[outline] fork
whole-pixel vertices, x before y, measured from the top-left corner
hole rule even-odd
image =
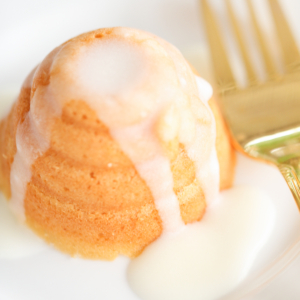
[[[207,34],[213,65],[219,104],[231,134],[235,148],[250,156],[276,165],[285,179],[300,211],[300,82],[300,54],[287,21],[277,0],[267,0],[269,5],[278,40],[284,67],[283,74],[278,71],[270,55],[269,49],[257,19],[251,0],[245,0],[246,2],[257,43],[263,62],[267,77],[264,81],[260,80],[254,70],[246,44],[230,0],[225,0],[227,10],[231,25],[241,56],[247,77],[247,87],[238,87],[233,74],[215,15],[206,0],[200,0],[204,22]]]

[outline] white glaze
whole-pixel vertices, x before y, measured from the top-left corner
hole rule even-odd
[[[216,139],[216,126],[214,117],[212,112],[208,104],[208,100],[211,99],[213,92],[211,85],[206,81],[200,77],[196,76],[196,80],[198,88],[199,97],[209,112],[213,123],[212,129],[209,137],[202,137],[202,140],[209,139],[209,138],[214,140],[213,148],[211,148],[209,153],[204,161],[203,158],[194,159],[196,167],[196,175],[204,191],[207,204],[211,204],[218,196],[220,180],[220,173],[215,141]],[[198,151],[198,155],[201,156],[207,151],[206,145],[200,142],[195,145],[195,150],[193,151]],[[203,133],[200,123],[197,128],[200,138]]]
[[[39,147],[38,140],[42,138],[32,119],[31,110],[26,115],[23,124],[18,124],[16,136],[16,146],[17,150],[11,168],[10,176],[11,190],[12,195],[9,203],[10,207],[14,213],[21,221],[25,222],[25,214],[24,201],[27,185],[31,178],[31,166],[35,159],[37,158],[38,154],[42,154],[43,147]],[[23,88],[31,88],[35,71],[33,70],[24,81]],[[45,143],[44,139],[42,144]]]
[[[134,164],[136,169],[147,184],[151,191],[158,211],[163,222],[164,232],[175,232],[183,227],[183,223],[181,218],[178,200],[173,190],[173,177],[170,166],[170,161],[165,155],[154,130],[156,114],[152,118],[148,118],[136,125],[110,130],[111,134]],[[183,133],[184,138],[178,138],[185,145],[188,154],[195,163],[196,167],[196,176],[201,184],[208,202],[212,202],[218,194],[219,188],[219,166],[215,146],[215,126],[213,114],[207,104],[212,95],[212,88],[204,79],[197,80],[198,92],[201,91],[201,99],[209,112],[213,122],[209,136],[203,136],[203,131],[207,133],[206,128],[201,128],[201,124],[197,124],[196,133],[190,139],[184,140],[189,134],[188,132],[194,124],[186,127]],[[173,120],[178,121],[170,111],[167,112],[169,121],[164,118],[164,123],[168,123],[171,128],[177,127]],[[181,120],[182,127],[194,117],[189,115],[183,120]],[[184,112],[191,113],[184,108],[181,112],[181,118],[185,117]],[[211,141],[212,145],[205,143],[205,141]],[[199,97],[194,100],[199,102]]]
[[[77,62],[74,68],[73,60],[67,65],[66,70],[73,70],[71,78],[86,96],[89,90],[89,97],[84,97],[88,104],[95,109],[99,117],[108,127],[112,136],[131,160],[135,167],[150,189],[163,224],[164,232],[174,232],[184,225],[181,218],[178,200],[173,190],[173,177],[169,160],[164,153],[162,143],[157,136],[165,130],[164,126],[169,126],[168,133],[180,123],[179,132],[179,140],[186,147],[187,153],[196,164],[197,176],[208,198],[212,199],[218,193],[218,181],[214,177],[219,177],[218,166],[215,148],[215,126],[212,113],[207,105],[201,105],[198,96],[189,100],[196,103],[199,121],[191,108],[195,108],[186,99],[189,93],[188,86],[190,72],[183,58],[163,43],[164,47],[157,45],[158,50],[149,50],[150,54],[141,52],[136,46],[130,45],[131,51],[128,51],[128,42],[120,41],[96,41],[90,48],[82,49],[76,58]],[[160,54],[158,51],[167,51],[175,66],[175,77],[168,80],[160,74],[160,70],[164,75],[164,70],[152,65]],[[118,76],[118,89],[111,88],[100,90],[93,78],[103,78],[109,72],[108,85],[114,80],[109,74],[125,74],[129,71],[130,82],[125,76]],[[198,83],[200,90],[205,89],[202,93],[203,102],[207,102],[211,95],[211,87],[201,79]],[[94,58],[99,52],[102,56],[101,62],[105,62],[103,69],[99,66],[90,70],[82,65],[93,65]],[[203,112],[209,110],[211,126],[203,125]],[[117,64],[112,62],[111,53],[118,53],[122,52],[122,60]],[[131,111],[136,111],[137,116],[124,120],[123,105],[126,105],[126,115]],[[173,109],[176,104],[178,116],[170,115],[169,111]],[[118,115],[118,109],[123,113],[117,121],[112,115]],[[84,76],[92,80],[82,81],[82,69],[84,69]],[[165,109],[168,116],[168,125],[165,116],[160,116]],[[157,133],[156,125],[163,122],[163,129],[159,128]],[[167,59],[163,56],[160,63],[164,63]],[[195,96],[199,92],[194,86]],[[145,96],[144,89],[151,97]],[[100,96],[105,103],[99,101]],[[140,95],[141,100],[134,94]],[[151,56],[147,61],[147,55]],[[162,82],[165,86],[159,86]],[[156,72],[150,71],[154,68]]]
[[[184,299],[193,300],[209,300],[216,299],[233,289],[245,278],[257,254],[266,242],[273,228],[275,219],[275,211],[272,203],[267,194],[260,189],[246,186],[238,186],[221,193],[217,201],[209,207],[201,222],[188,225],[179,234],[170,236],[164,235],[147,247],[141,255],[130,263],[128,270],[128,279],[131,287],[142,300],[180,300]]]
[[[207,103],[211,98],[213,94],[213,90],[211,85],[205,80],[202,78],[198,76],[196,76],[196,80],[198,87],[199,97],[202,101]]]
[[[90,45],[86,46],[83,46],[81,50],[82,54],[77,61],[77,77],[78,82],[81,82],[81,85],[86,87],[86,90],[97,94],[106,96],[106,98],[101,101],[114,101],[113,99],[109,99],[113,95],[117,95],[125,91],[128,87],[132,87],[137,82],[138,82],[145,66],[144,58],[140,52],[131,45],[116,39],[107,40],[98,40]]]
[[[173,232],[180,229],[183,225],[181,218],[178,200],[173,190],[173,178],[170,166],[170,162],[167,157],[163,155],[159,142],[148,123],[153,123],[146,120],[141,124],[121,129],[111,131],[111,135],[117,140],[123,150],[134,164],[136,169],[147,184],[150,189],[155,200],[155,205],[163,222],[164,231],[169,231]],[[142,158],[146,155],[145,159]]]
[[[41,96],[40,89],[49,89],[42,87],[36,90],[35,94],[31,100],[31,104],[30,109],[23,122],[18,125],[16,136],[16,145],[17,149],[11,169],[10,178],[12,195],[9,204],[12,210],[21,221],[25,221],[25,215],[24,200],[28,183],[31,179],[31,166],[39,156],[43,155],[50,145],[51,126],[54,118],[60,114],[59,108],[51,97],[35,100]],[[33,81],[26,78],[25,85]],[[29,77],[34,75],[33,71]]]

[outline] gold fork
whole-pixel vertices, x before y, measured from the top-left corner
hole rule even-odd
[[[233,75],[217,21],[211,8],[206,0],[200,0],[201,2],[203,16],[213,62],[213,66],[219,97],[219,104],[232,135],[236,148],[251,156],[274,164],[278,167],[285,179],[293,195],[299,210],[300,210],[300,81],[300,56],[297,46],[287,22],[277,0],[267,0],[269,5],[276,30],[284,66],[284,74],[279,73],[270,55],[268,45],[257,20],[251,0],[246,0],[250,18],[267,75],[267,79],[263,82],[259,80],[254,70],[243,35],[232,7],[230,0],[225,0],[226,5],[235,38],[241,54],[247,77],[247,84],[245,88],[238,87]]]

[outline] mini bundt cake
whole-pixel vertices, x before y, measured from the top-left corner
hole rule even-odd
[[[200,220],[204,214],[207,203],[215,197],[219,190],[232,185],[235,159],[226,129],[216,105],[211,99],[211,88],[205,81],[195,75],[188,64],[176,48],[154,35],[138,30],[126,28],[107,28],[83,34],[68,41],[52,51],[37,68],[33,70],[24,83],[19,96],[8,115],[0,122],[0,188],[7,198],[11,208],[19,218],[24,220],[38,235],[59,249],[72,255],[96,259],[113,259],[119,254],[135,257],[149,244],[159,237],[163,232],[174,232],[185,224]]]

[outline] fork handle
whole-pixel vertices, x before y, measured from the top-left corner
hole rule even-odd
[[[280,171],[288,185],[292,193],[299,210],[300,212],[300,182],[297,175],[295,168],[291,165],[287,164],[279,164],[278,167]]]

